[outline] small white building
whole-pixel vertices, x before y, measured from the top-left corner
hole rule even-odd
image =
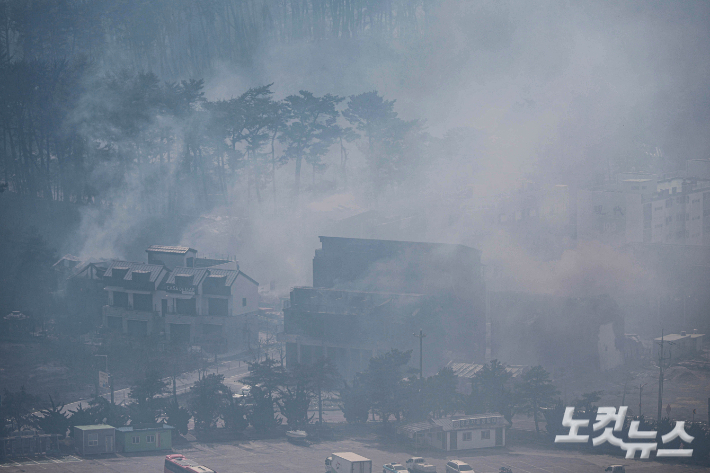
[[[658,357],[661,344],[663,341],[664,356],[671,356],[674,358],[682,358],[691,357],[702,352],[702,347],[705,334],[700,334],[694,329],[692,334],[683,331],[679,334],[668,334],[663,337],[659,337],[654,340],[654,359]]]
[[[492,447],[505,446],[505,432],[506,424],[503,416],[496,413],[486,413],[466,416],[455,416],[438,419],[430,419],[426,421],[404,425],[397,428],[397,433],[406,437],[419,446],[429,446],[446,451],[465,450]]]

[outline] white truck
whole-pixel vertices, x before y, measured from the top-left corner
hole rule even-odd
[[[334,453],[325,459],[325,469],[326,473],[372,473],[372,460],[351,452],[341,452],[339,453]]]
[[[434,465],[428,464],[425,462],[424,458],[420,457],[412,457],[407,460],[406,463],[407,470],[411,473],[436,473],[436,468]]]

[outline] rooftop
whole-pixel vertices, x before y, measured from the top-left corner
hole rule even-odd
[[[139,272],[150,272],[149,282],[155,282],[164,268],[163,265],[150,264],[122,261],[113,261],[108,267],[104,275],[105,278],[113,278],[113,270],[127,270],[126,274],[123,276],[122,280],[130,281],[133,279],[132,274],[134,271]]]
[[[453,370],[456,376],[467,378],[473,378],[477,372],[483,368],[483,364],[452,362],[450,362],[446,365]],[[506,365],[505,368],[508,373],[511,374],[511,377],[516,378],[528,371],[529,366],[523,365]]]
[[[132,425],[120,427],[115,429],[122,432],[141,431],[153,430],[168,429],[172,429],[175,427],[165,424],[139,424],[135,425]]]
[[[145,252],[169,253],[180,254],[184,254],[189,251],[196,252],[196,250],[188,247],[178,246],[151,245]]]
[[[94,424],[96,425],[91,425],[75,426],[75,428],[83,431],[96,430],[110,429],[114,429],[114,427],[106,424]]]
[[[694,338],[703,337],[705,334],[691,333],[687,333],[686,335],[678,334],[668,334],[661,337],[655,338],[655,341],[671,342],[687,338]]]

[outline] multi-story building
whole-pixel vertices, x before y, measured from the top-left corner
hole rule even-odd
[[[317,250],[313,262],[313,288],[294,288],[284,308],[284,331],[279,338],[286,343],[286,363],[308,362],[320,355],[334,356],[345,376],[349,377],[366,367],[370,356],[395,348],[418,350],[419,344],[411,333],[424,329],[424,368],[430,370],[445,364],[447,356],[456,356],[470,360],[483,360],[485,356],[485,289],[479,251],[462,245],[328,237],[320,237],[322,248]]]
[[[258,338],[256,319],[258,311],[258,283],[240,270],[237,261],[197,258],[197,251],[186,247],[151,246],[147,251],[150,264],[114,260],[102,276],[108,296],[108,304],[103,309],[103,326],[135,336],[159,336],[173,342],[208,346],[214,352],[245,348],[255,344]]]
[[[710,245],[710,181],[698,178],[676,177],[660,180],[651,175],[631,177],[628,173],[620,176],[616,184],[578,192],[577,209],[577,235],[580,240],[598,240],[616,247],[629,243],[655,243],[689,245]]]

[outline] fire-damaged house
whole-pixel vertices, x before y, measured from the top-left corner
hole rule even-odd
[[[424,369],[434,369],[453,356],[483,361],[485,354],[485,289],[479,251],[462,245],[330,237],[321,237],[322,249],[317,249],[313,262],[313,287],[294,287],[284,308],[284,332],[280,337],[286,344],[286,363],[308,362],[321,355],[335,358],[342,373],[348,377],[365,368],[370,357],[394,348],[405,349],[419,347],[412,333],[421,329],[425,332],[424,347]]]
[[[198,344],[211,347],[211,351],[221,352],[255,344],[258,333],[254,326],[258,309],[258,283],[240,270],[236,261],[212,260],[197,257],[197,251],[184,247],[165,247],[153,246],[147,250],[150,264],[122,261],[113,261],[102,276],[108,296],[108,304],[103,309],[104,326],[134,336],[163,335],[168,341],[186,344]]]

